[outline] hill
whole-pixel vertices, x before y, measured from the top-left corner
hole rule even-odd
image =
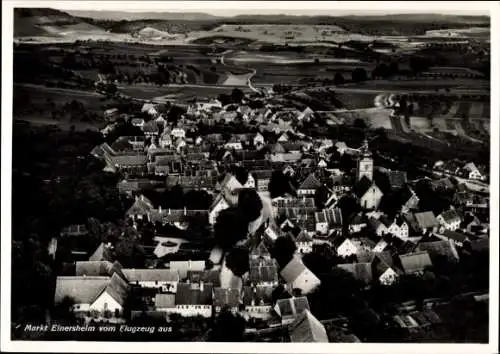
[[[153,20],[196,21],[200,21],[215,20],[220,18],[206,13],[196,12],[138,12],[122,11],[76,10],[67,10],[68,14],[78,17],[91,18],[97,20],[105,20],[120,21],[124,20],[128,21],[147,20]]]
[[[73,32],[83,32],[106,33],[103,29],[71,15],[65,12],[48,8],[14,8],[14,37],[32,37],[39,36],[58,37]]]

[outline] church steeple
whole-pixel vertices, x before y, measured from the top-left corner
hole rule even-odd
[[[360,149],[363,157],[371,157],[371,153],[369,149],[368,143],[368,139],[365,137],[363,144]]]
[[[369,149],[368,143],[368,139],[365,137],[363,144],[360,149],[361,155],[357,162],[357,181],[361,180],[363,177],[367,177],[371,182],[373,179],[373,162],[372,155]]]

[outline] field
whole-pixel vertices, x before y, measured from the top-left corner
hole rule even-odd
[[[157,86],[139,85],[127,85],[120,88],[120,92],[128,96],[140,99],[149,100],[155,100],[159,101],[166,100],[182,103],[185,103],[194,99],[205,99],[213,98],[222,93],[230,94],[233,88],[229,86],[227,87],[180,85],[178,86],[165,86],[161,87]],[[249,88],[242,87],[241,89],[245,92],[249,92]]]

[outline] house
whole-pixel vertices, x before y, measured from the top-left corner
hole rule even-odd
[[[303,263],[301,258],[295,255],[290,262],[281,270],[280,274],[287,284],[289,292],[291,292],[296,289],[299,289],[304,295],[310,292],[320,285],[320,281]]]
[[[93,254],[89,257],[89,261],[112,261],[113,257],[113,246],[110,244],[101,243]]]
[[[179,283],[177,289],[175,296],[175,308],[165,308],[165,310],[170,313],[177,313],[184,317],[188,317],[201,316],[209,319],[212,315],[212,306],[213,284],[195,283],[190,284],[186,283]],[[172,304],[169,300],[168,305]]]
[[[178,127],[176,127],[171,130],[170,134],[177,139],[185,139],[186,137],[186,131],[184,128]]]
[[[174,269],[122,269],[123,273],[131,285],[136,285],[144,288],[157,289],[163,292],[170,292],[175,293],[177,289],[177,285],[180,281],[179,272]]]
[[[222,193],[220,193],[214,200],[212,204],[209,209],[209,222],[212,226],[213,225],[215,224],[218,216],[221,211],[226,209],[230,207],[229,203],[226,199]]]
[[[281,143],[282,142],[286,142],[290,140],[290,138],[287,132],[285,132],[281,134],[277,141]]]
[[[305,231],[301,230],[299,234],[296,238],[295,241],[297,249],[297,251],[301,254],[305,254],[310,253],[312,252],[313,242],[313,238],[308,235]]]
[[[435,214],[431,211],[425,211],[427,212],[423,212],[415,213],[414,216],[419,228],[422,232],[434,232],[438,231],[439,223],[434,215]]]
[[[273,170],[258,170],[251,173],[255,181],[255,188],[260,192],[266,192],[268,191],[268,187],[273,173]]]
[[[414,236],[417,235],[421,235],[421,230],[419,225],[416,219],[414,214],[410,213],[402,213],[400,217],[408,226],[408,237]]]
[[[391,226],[392,226],[392,230],[390,227],[389,232],[395,236],[403,240],[407,240],[410,236],[410,232],[408,223],[407,223],[401,215],[398,215]]]
[[[479,180],[483,180],[484,178],[483,174],[480,171],[473,162],[470,162],[463,166],[463,169],[468,179]]]
[[[213,300],[213,304],[216,313],[218,313],[225,308],[234,313],[238,311],[240,303],[240,288],[233,289],[235,288],[227,288],[215,287],[214,289]]]
[[[156,121],[154,119],[143,124],[142,128],[142,132],[143,130],[145,136],[149,137],[153,137],[158,135],[159,133],[159,129],[160,129]]]
[[[446,240],[442,240],[427,242],[422,242],[418,244],[417,251],[427,251],[430,257],[433,262],[441,257],[446,257],[444,258],[451,262],[456,262],[460,259],[454,242],[450,239]]]
[[[264,242],[265,241],[261,241],[258,246],[250,251],[250,259],[271,259],[271,255],[269,251]]]
[[[316,232],[321,235],[326,236],[332,231],[338,232],[342,230],[343,221],[342,218],[342,214],[340,208],[335,208],[333,209],[325,209],[319,212],[315,213],[316,228]]]
[[[379,283],[383,285],[390,285],[396,281],[399,276],[404,273],[399,269],[394,264],[393,258],[390,252],[381,252],[374,255],[372,263],[373,278],[378,280]]]
[[[408,186],[406,184],[405,186],[398,190],[398,198],[400,201],[401,205],[401,209],[403,213],[407,213],[414,210],[418,209],[419,199],[415,192]]]
[[[76,261],[75,264],[75,276],[111,276],[116,273],[123,279],[127,281],[127,279],[122,270],[121,264],[117,260],[113,263],[106,261]]]
[[[306,107],[299,115],[298,113],[297,120],[300,121],[308,121],[314,116],[314,112],[310,107]]]
[[[141,113],[146,113],[150,115],[150,116],[154,116],[154,117],[158,115],[158,113],[156,105],[152,103],[146,103],[142,106],[141,111]]]
[[[360,251],[358,246],[351,240],[343,236],[337,236],[333,241],[333,246],[336,251],[337,254],[341,257],[348,257],[357,253]]]
[[[85,236],[88,234],[88,230],[85,224],[74,224],[63,228],[62,229],[60,233],[61,238],[62,237],[80,237]]]
[[[364,217],[362,213],[357,213],[351,220],[349,224],[349,232],[352,233],[356,233],[360,232],[363,228],[367,226],[367,224]]]
[[[70,299],[73,303],[72,308],[75,313],[79,315],[90,316],[91,313],[98,313],[100,320],[114,318],[120,318],[123,314],[123,308],[130,289],[127,283],[116,272],[112,277],[106,276],[57,276],[56,281],[54,300],[55,305],[61,304],[66,299]]]
[[[229,140],[224,146],[227,149],[242,150],[243,148],[242,142],[241,141],[238,137],[233,135]]]
[[[273,259],[268,259],[268,261],[260,262],[250,261],[249,278],[250,284],[255,287],[259,287],[262,286],[267,287],[269,286],[274,287],[278,285],[278,272],[277,267]]]
[[[145,123],[145,120],[141,118],[132,118],[131,120],[131,124],[136,127],[142,128]]]
[[[374,231],[376,235],[381,237],[382,236],[387,233],[388,233],[388,230],[386,224],[384,223],[379,219],[373,218],[375,217],[370,217],[367,222],[368,227],[373,231]]]
[[[260,133],[258,133],[260,132],[256,133],[253,139],[253,145],[256,147],[260,147],[264,146],[265,142],[265,140],[264,136]]]
[[[392,190],[396,190],[402,188],[406,185],[407,181],[407,175],[405,171],[395,171],[389,170],[387,173],[389,184]]]
[[[322,184],[313,173],[310,173],[306,178],[300,185],[297,191],[299,196],[314,196],[316,190],[322,186]]]
[[[274,243],[277,239],[282,233],[281,229],[273,222],[271,222],[267,227],[264,232],[264,239],[267,245],[273,245]]]
[[[289,333],[291,342],[308,343],[329,343],[328,336],[326,330],[324,326],[309,310],[305,310],[292,322],[288,328]]]
[[[265,320],[270,318],[272,315],[272,295],[274,288],[270,286],[264,287],[256,287],[244,286],[242,293],[242,301],[244,308],[242,313],[245,318],[256,318]]]
[[[205,284],[210,283],[215,286],[215,287],[220,286],[220,270],[212,269],[208,270],[200,271],[188,271],[187,274],[187,278],[186,282],[191,283],[199,283],[204,282]]]
[[[443,240],[449,240],[453,242],[457,247],[463,247],[466,242],[470,242],[468,236],[463,233],[449,230],[445,230],[444,232],[435,234],[436,237]]]
[[[383,193],[380,189],[375,183],[371,181],[364,175],[363,178],[357,182],[354,188],[354,192],[357,197],[362,208],[368,210],[372,210],[377,209],[383,196]]]
[[[444,211],[436,217],[436,218],[440,225],[442,225],[446,230],[453,231],[457,230],[460,226],[462,219],[454,209],[450,209],[446,211]]]
[[[154,208],[150,200],[141,194],[142,195],[136,197],[134,204],[130,207],[126,213],[126,216],[131,218],[135,220],[149,220],[151,212]]]
[[[112,120],[113,120],[119,115],[119,111],[118,108],[111,108],[104,111],[104,118],[109,121]]]
[[[422,274],[427,267],[432,267],[432,262],[429,255],[425,250],[420,252],[414,252],[412,253],[399,255],[399,259],[404,272],[407,274]]]
[[[367,287],[373,280],[372,275],[372,262],[358,262],[356,263],[352,263],[338,264],[337,267],[346,271],[352,274],[355,279],[361,282]]]
[[[204,271],[206,267],[205,261],[193,261],[189,260],[187,261],[171,261],[169,267],[171,271],[177,271],[181,280],[183,280],[187,278],[188,271]]]
[[[305,311],[310,310],[308,299],[304,296],[294,297],[282,299],[278,299],[274,307],[275,312],[281,317],[282,324],[285,325],[292,323],[297,317]]]

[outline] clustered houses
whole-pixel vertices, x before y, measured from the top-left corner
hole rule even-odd
[[[261,195],[270,196],[269,188],[275,171],[288,179],[280,182],[287,190],[271,200],[269,207],[270,218],[249,229],[252,241],[247,244],[249,251],[248,272],[237,277],[226,265],[220,250],[214,249],[208,261],[196,259],[161,261],[166,254],[178,254],[186,247],[182,240],[156,235],[153,256],[160,268],[126,269],[113,259],[113,245],[101,244],[91,256],[76,263],[76,273],[57,277],[55,302],[60,303],[66,298],[71,298],[76,312],[88,321],[125,321],[123,307],[130,294],[140,297],[142,308],[132,308],[132,318],[145,310],[167,318],[172,314],[210,318],[225,308],[243,315],[247,320],[259,319],[271,322],[278,317],[280,323],[288,325],[291,339],[299,341],[328,341],[324,327],[311,313],[306,295],[318,289],[321,281],[303,262],[304,255],[314,253],[316,247],[327,245],[342,260],[337,267],[350,273],[368,287],[375,283],[390,285],[404,274],[422,275],[441,255],[457,262],[460,250],[469,249],[488,239],[488,228],[476,215],[487,203],[483,194],[443,178],[429,181],[436,192],[454,193],[453,205],[436,215],[430,210],[422,209],[417,189],[404,171],[382,170],[375,166],[367,138],[359,149],[328,139],[313,139],[300,132],[300,125],[315,118],[315,112],[308,108],[298,110],[266,104],[262,109],[253,109],[244,103],[230,109],[217,100],[191,104],[175,125],[165,119],[155,104],[144,104],[141,118],[131,119],[131,123],[142,130],[143,135],[119,137],[114,143],[98,145],[91,154],[105,162],[105,172],[119,172],[124,176],[117,186],[119,192],[130,199],[131,204],[125,215],[140,232],[140,225],[146,222],[186,230],[193,217],[213,228],[221,211],[237,204],[240,189],[255,189]],[[185,192],[204,190],[213,197],[205,209],[193,209],[185,205],[175,208],[161,208],[143,195],[146,190],[166,190],[176,187]],[[195,122],[208,124],[239,122],[255,128],[252,133],[224,135],[216,133],[198,134]],[[296,245],[295,253],[279,260],[272,257],[270,252],[281,238],[291,239]],[[332,151],[356,160],[356,171],[342,171],[334,161]],[[464,178],[480,181],[485,174],[470,163],[459,168],[469,173]],[[74,226],[64,230],[64,237],[82,237]],[[352,211],[347,207],[343,200],[352,201]],[[389,212],[386,207],[388,198],[393,209]],[[278,288],[283,290],[277,298],[273,296]],[[120,113],[109,111],[109,116]]]

